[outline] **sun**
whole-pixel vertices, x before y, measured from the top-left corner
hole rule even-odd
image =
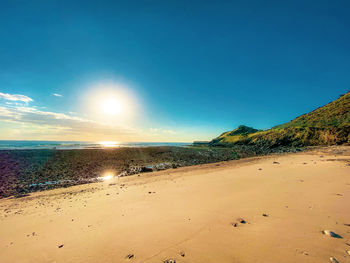
[[[103,112],[108,115],[114,116],[115,115],[119,114],[121,111],[121,105],[119,101],[117,99],[113,98],[106,98],[108,99],[104,99],[101,104]]]

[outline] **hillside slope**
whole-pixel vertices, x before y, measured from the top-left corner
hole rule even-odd
[[[249,127],[242,126],[235,130],[223,133],[218,137],[212,140],[209,144],[213,146],[248,145],[256,145],[269,148],[281,146],[304,146],[327,145],[332,145],[350,143],[350,91],[336,100],[307,114],[302,115],[287,123],[273,127],[274,128],[264,131],[259,131]],[[242,130],[247,132],[237,132],[241,127],[246,127]]]

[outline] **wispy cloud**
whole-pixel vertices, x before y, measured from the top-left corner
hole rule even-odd
[[[18,94],[14,94],[2,93],[0,91],[0,99],[3,99],[11,101],[18,101],[28,103],[33,101],[33,99],[27,96]]]
[[[89,119],[87,115],[81,116],[75,112],[68,112],[62,113],[51,111],[42,106],[29,105],[33,100],[25,95],[0,93],[0,129],[0,138],[19,139],[56,139],[60,140],[64,139],[71,140],[118,140],[122,141],[141,140],[172,140],[177,133],[173,130],[161,128],[154,128],[144,131],[141,129],[137,129],[115,122],[105,122]]]
[[[4,107],[0,106],[0,121],[14,122],[21,123],[28,123],[34,125],[39,125],[43,127],[50,128],[59,128],[61,133],[64,129],[68,134],[89,134],[93,132],[93,134],[114,135],[123,135],[132,134],[136,131],[128,127],[122,126],[114,126],[78,117],[72,116],[62,113],[58,113],[47,111],[39,110],[33,107]],[[92,131],[91,127],[95,127]]]
[[[64,136],[82,138],[101,136],[119,136],[135,134],[137,130],[121,125],[111,125],[79,117],[75,114],[58,113],[39,108],[35,106],[29,106],[28,103],[34,100],[24,95],[14,94],[0,93],[0,121],[10,123],[16,123],[19,125],[30,125],[31,128],[21,132],[31,132],[37,134],[38,136],[47,133],[46,136]],[[61,95],[54,93],[53,96],[61,97]],[[19,127],[17,131],[21,130]],[[92,130],[91,127],[95,127]]]
[[[52,95],[58,97],[62,97],[63,95],[57,93],[53,93]]]

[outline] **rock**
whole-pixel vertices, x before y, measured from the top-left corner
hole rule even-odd
[[[185,253],[184,252],[180,252],[181,257],[185,257]]]
[[[274,160],[273,164],[279,164],[279,162],[275,161]]]
[[[134,256],[134,254],[129,254],[125,257],[128,259],[132,259]]]
[[[330,257],[330,262],[335,263],[339,263],[339,262],[336,258],[332,257]]]
[[[168,260],[164,260],[163,263],[176,263],[176,260],[174,259],[166,259]]]
[[[246,224],[246,221],[242,218],[238,218],[237,221],[242,224]]]
[[[349,256],[350,254],[350,250],[348,250],[346,251]]]
[[[325,235],[327,235],[331,237],[338,238],[343,238],[341,236],[337,234],[332,231],[328,230],[325,230],[321,232]]]
[[[153,172],[153,167],[151,166],[145,166],[141,167],[141,172]]]
[[[63,244],[59,245],[58,244],[58,248],[61,248],[65,245]]]
[[[262,213],[262,216],[267,217],[270,215],[264,213],[263,215]]]

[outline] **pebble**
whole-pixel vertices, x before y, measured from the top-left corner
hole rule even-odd
[[[246,224],[246,221],[242,218],[238,218],[237,221],[242,224]]]
[[[330,262],[335,263],[339,263],[339,262],[336,258],[332,257],[330,257]]]
[[[341,236],[337,234],[332,231],[328,230],[326,230],[322,231],[323,234],[336,238],[343,238]]]
[[[128,254],[126,257],[126,258],[131,259],[134,257],[134,254]]]

